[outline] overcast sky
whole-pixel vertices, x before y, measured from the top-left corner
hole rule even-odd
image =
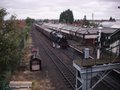
[[[120,6],[120,0],[0,0],[0,8],[6,8],[9,13],[12,14],[16,14],[18,19],[23,19],[27,17],[35,18],[36,19],[59,19],[59,16],[61,12],[65,10],[70,9],[73,11],[74,17],[76,19],[82,19],[84,16],[85,14],[87,17],[87,19],[91,19],[92,17],[92,13],[94,13],[94,19],[109,19],[110,15],[111,16],[114,18],[119,18],[120,20],[120,9],[116,8],[119,6]]]

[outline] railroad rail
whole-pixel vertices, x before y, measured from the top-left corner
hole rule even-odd
[[[75,60],[73,59],[73,53],[66,49],[67,50],[59,49],[57,50],[57,53],[59,53],[59,54],[57,54],[59,59],[60,58],[63,64],[64,63],[67,66],[67,68],[69,68],[74,75],[76,72],[75,71],[76,71],[75,68],[73,67],[73,60]],[[63,59],[61,59],[61,55]],[[54,49],[53,49],[54,50]],[[64,60],[63,59],[64,59]]]
[[[55,65],[58,69],[62,75],[64,79],[66,86],[73,90],[75,89],[75,75],[72,71],[70,68],[69,70],[69,68],[62,60],[62,59],[57,56],[55,52],[53,52],[53,50],[49,48],[48,44],[47,46],[48,42],[47,44],[43,39],[41,44],[41,41],[40,44],[43,48],[46,53],[50,58]]]
[[[74,89],[74,87],[75,83],[72,81],[75,81],[75,76],[67,66],[63,63],[61,59],[57,56],[56,55],[52,50],[49,49],[51,48],[46,47],[48,48],[44,48],[44,49],[49,57],[50,57],[53,62],[56,66],[63,76],[67,85],[67,82],[70,86],[70,87]],[[49,50],[49,51],[48,52],[48,50]],[[54,58],[53,59],[53,57],[54,57]]]

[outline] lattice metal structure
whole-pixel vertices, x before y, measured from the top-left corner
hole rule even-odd
[[[119,68],[120,68],[120,63],[107,64],[101,65],[97,65],[89,67],[83,67],[78,63],[75,61],[74,60],[73,65],[76,69],[76,87],[75,85],[76,89],[74,90],[93,90],[103,79],[105,80],[112,85],[112,87],[116,88],[116,90],[119,90],[120,86],[119,83],[116,82],[109,78],[108,74],[112,72],[114,69]],[[93,78],[94,77],[98,77],[99,75],[98,81],[96,83],[92,84],[91,82]],[[111,81],[111,82],[109,81],[110,79]],[[115,83],[116,85],[113,84]]]

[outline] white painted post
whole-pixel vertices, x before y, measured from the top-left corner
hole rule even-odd
[[[97,51],[97,59],[100,59],[100,51],[101,45],[100,41],[101,35],[101,29],[100,27],[99,32],[98,43],[99,43]]]

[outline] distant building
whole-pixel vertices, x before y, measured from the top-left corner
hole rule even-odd
[[[120,28],[120,21],[113,21],[115,22],[111,21],[107,21],[99,23],[104,27],[111,28],[117,28],[115,29]]]
[[[57,19],[48,19],[49,20],[46,22],[50,23],[54,23],[52,24],[59,23],[59,20]]]
[[[95,40],[98,36],[98,32],[100,29],[98,28],[86,28],[84,29],[80,28],[82,29],[77,31],[79,36],[82,38],[83,38],[85,44],[94,45],[95,44]],[[101,27],[101,32],[106,34],[109,35],[113,33],[115,30],[116,32],[116,29],[108,28],[102,28]]]

